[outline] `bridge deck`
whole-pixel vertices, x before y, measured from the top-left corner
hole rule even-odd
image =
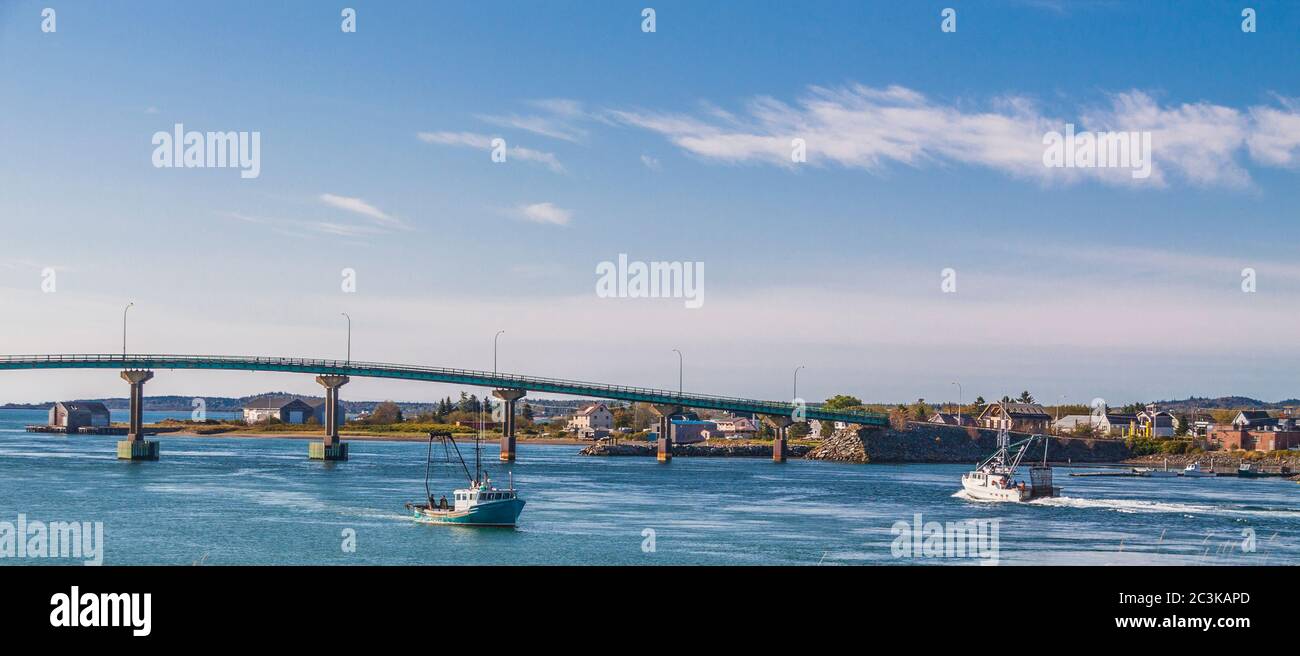
[[[271,357],[143,354],[0,355],[0,370],[56,369],[201,369],[284,372],[400,379],[500,388],[524,389],[531,391],[636,402],[682,405],[688,407],[789,417],[795,409],[792,403],[676,392],[667,390],[633,387],[491,372],[370,362]],[[887,418],[879,414],[823,409],[809,404],[805,413],[805,418],[879,426],[887,425]]]

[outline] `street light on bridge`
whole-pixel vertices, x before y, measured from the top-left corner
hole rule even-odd
[[[683,395],[684,366],[684,357],[681,351],[677,349],[671,349],[679,355],[679,396]]]
[[[341,315],[346,317],[347,321],[347,356],[346,365],[350,367],[350,356],[351,334],[351,319],[347,312],[342,312]]]
[[[135,303],[130,302],[124,307],[123,314],[123,360],[126,361],[127,343],[127,312]]]
[[[957,407],[957,414],[956,418],[958,427],[962,425],[961,420],[962,392],[962,388],[959,382],[954,382],[950,383],[958,387],[959,401]]]
[[[498,342],[499,336],[505,332],[505,330],[498,330],[494,337],[493,373],[495,377],[497,373],[498,367],[497,362],[498,346]]]
[[[806,367],[804,365],[800,365],[794,370],[793,379],[793,399],[798,399],[797,386],[798,376],[799,370],[800,370]]]

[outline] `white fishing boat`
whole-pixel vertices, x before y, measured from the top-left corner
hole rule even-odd
[[[1216,475],[1212,468],[1212,464],[1207,467],[1198,462],[1194,462],[1187,465],[1181,474],[1185,477],[1199,478],[1208,477],[1215,477]]]
[[[1145,477],[1176,477],[1180,475],[1178,471],[1168,469],[1168,459],[1165,458],[1163,468],[1159,469],[1148,467],[1137,467],[1133,468],[1133,473]]]
[[[1060,489],[1052,485],[1052,470],[1046,461],[1047,439],[1041,435],[1036,435],[1015,444],[1010,444],[1008,431],[1005,425],[998,432],[998,450],[974,470],[962,476],[963,491],[972,499],[982,501],[1005,502],[1021,502],[1043,497],[1059,496]],[[1018,467],[1030,445],[1038,438],[1044,438],[1044,458],[1042,464],[1030,467],[1031,482],[1027,485],[1024,481],[1015,480]],[[1019,447],[1013,456],[1010,451]]]

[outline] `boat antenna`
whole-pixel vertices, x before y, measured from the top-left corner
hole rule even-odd
[[[481,441],[484,424],[484,414],[483,410],[484,406],[490,402],[486,395],[479,407],[479,413],[478,430],[476,434],[475,453],[476,465],[474,483],[476,485],[480,484],[482,479],[481,464]]]
[[[431,456],[432,447],[434,436],[434,432],[429,432],[428,449],[426,456],[426,462],[424,482],[426,492],[426,496],[432,507],[432,497],[429,485],[429,479]]]

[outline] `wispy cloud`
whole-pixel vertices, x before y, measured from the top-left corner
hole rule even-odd
[[[615,122],[661,134],[678,147],[705,160],[739,164],[766,164],[791,167],[792,139],[805,139],[808,163],[816,166],[837,165],[879,173],[896,164],[919,168],[954,163],[982,166],[1047,184],[1096,179],[1112,184],[1165,186],[1171,176],[1195,185],[1241,186],[1250,182],[1243,160],[1266,166],[1292,166],[1300,157],[1300,111],[1293,100],[1281,99],[1277,106],[1255,106],[1244,110],[1203,102],[1164,106],[1141,90],[1109,95],[1105,106],[1080,109],[1078,118],[1048,117],[1030,97],[1013,96],[994,99],[982,111],[937,101],[902,85],[883,88],[853,85],[839,88],[811,87],[803,97],[791,104],[769,97],[752,98],[740,116],[713,107],[697,114],[639,110],[611,110],[606,115]],[[1063,131],[1068,122],[1081,131],[1151,132],[1153,169],[1148,180],[1134,180],[1128,170],[1112,168],[1054,168],[1043,165],[1044,134]]]
[[[389,215],[361,198],[342,196],[324,192],[319,198],[327,205],[363,216],[369,219],[379,226],[405,229],[409,227],[405,221]]]
[[[246,223],[262,226],[275,233],[287,236],[297,237],[306,232],[327,236],[353,238],[357,237],[382,235],[390,232],[387,228],[376,225],[342,223],[337,221],[292,219],[249,215],[237,212],[218,212],[218,215]]]
[[[519,205],[514,212],[517,217],[530,222],[549,225],[568,225],[572,217],[572,211],[557,206],[549,202],[542,202],[533,204]]]
[[[467,132],[421,132],[417,134],[417,138],[426,143],[442,145],[468,147],[480,149],[487,151],[492,148],[492,136],[479,133]],[[507,139],[507,161],[512,158],[518,160],[542,164],[554,172],[559,173],[564,173],[565,169],[558,159],[553,153],[540,151],[516,145],[511,145]]]
[[[641,163],[649,169],[655,171],[660,171],[662,167],[660,162],[657,158],[644,154],[640,156]]]

